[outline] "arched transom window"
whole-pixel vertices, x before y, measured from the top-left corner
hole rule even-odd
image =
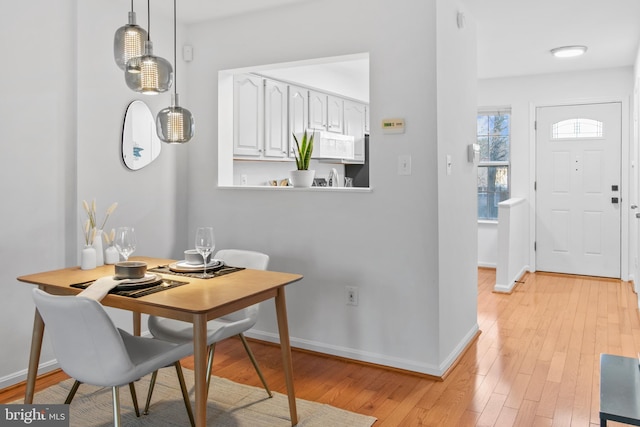
[[[552,139],[573,139],[596,138],[601,138],[603,135],[603,122],[585,118],[577,118],[573,119],[568,119],[552,124]]]

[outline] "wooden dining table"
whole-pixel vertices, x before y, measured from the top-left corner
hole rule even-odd
[[[261,270],[243,269],[232,273],[208,279],[161,274],[165,279],[189,282],[180,286],[136,298],[112,294],[108,294],[101,302],[105,306],[131,311],[133,315],[133,333],[139,336],[141,332],[141,314],[160,316],[193,323],[195,394],[195,426],[202,427],[207,425],[207,400],[206,379],[208,347],[207,342],[207,322],[211,320],[268,299],[275,298],[275,303],[283,366],[292,426],[298,424],[293,378],[293,372],[284,286],[301,280],[302,276],[298,274]],[[114,274],[114,265],[107,265],[89,270],[81,270],[78,266],[17,277],[19,281],[36,285],[46,292],[59,295],[73,295],[82,292],[80,288],[71,286]],[[35,312],[24,404],[31,404],[33,400],[45,325],[37,310]],[[146,257],[133,257],[129,259],[147,262],[149,269],[169,265],[176,260]]]

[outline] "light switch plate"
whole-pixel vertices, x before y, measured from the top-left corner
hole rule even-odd
[[[399,155],[398,158],[398,175],[411,175],[411,155]]]

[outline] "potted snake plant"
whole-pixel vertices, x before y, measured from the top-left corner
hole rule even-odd
[[[309,166],[313,149],[314,133],[309,134],[305,131],[300,142],[294,132],[293,137],[296,145],[294,151],[297,169],[290,172],[290,178],[291,182],[294,187],[309,187],[312,185],[315,174],[315,170],[309,170]]]

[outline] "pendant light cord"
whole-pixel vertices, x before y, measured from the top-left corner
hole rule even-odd
[[[150,41],[150,0],[148,0],[148,27],[147,31],[148,37],[148,41]]]
[[[177,46],[177,39],[176,35],[177,29],[176,31],[177,26],[176,9],[176,0],[174,0],[174,95],[177,94],[177,56],[176,52]]]
[[[131,0],[131,12],[134,12],[134,2],[135,1]]]

